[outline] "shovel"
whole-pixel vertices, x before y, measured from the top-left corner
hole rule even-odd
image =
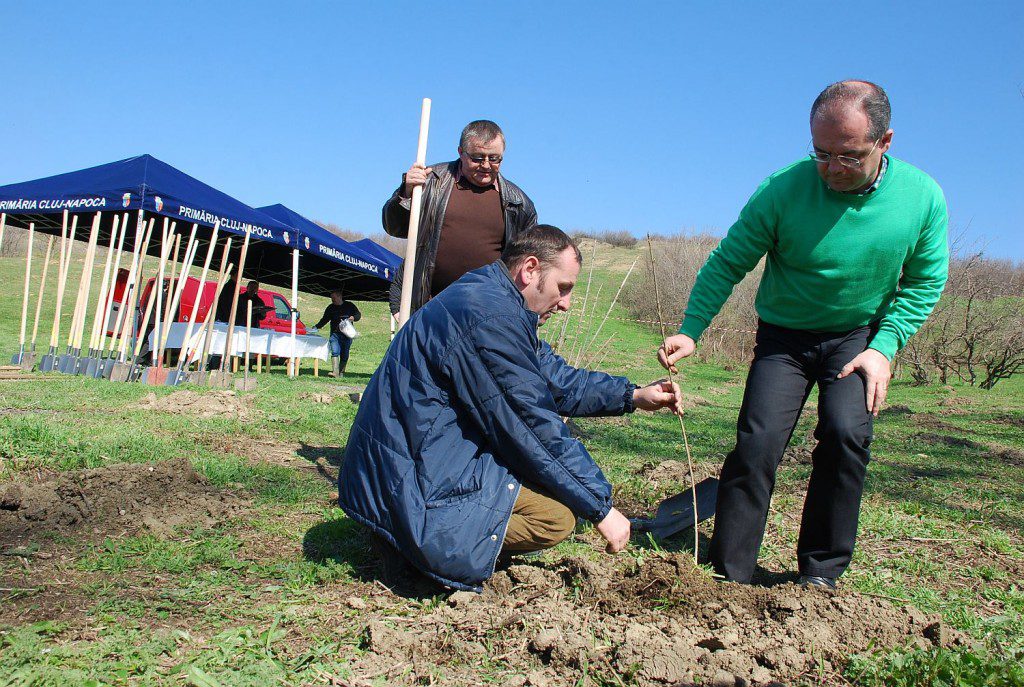
[[[56,346],[51,346],[48,353],[42,356],[39,366],[39,372],[50,372],[55,369],[57,360],[56,350]]]
[[[77,374],[77,370],[81,353],[81,349],[71,348],[68,353],[60,357],[58,364],[58,369],[60,373],[72,375]]]
[[[95,378],[99,363],[98,351],[94,349],[90,349],[90,355],[86,358],[84,360],[82,365],[80,365],[79,374],[85,376]]]
[[[18,352],[13,355],[11,361],[12,366],[22,366],[24,370],[26,362],[26,331],[30,284],[33,242],[34,232],[34,223],[31,223],[29,229],[29,236],[25,270],[23,302],[22,308],[20,334],[20,344]],[[34,355],[32,363],[34,364]],[[31,370],[30,366],[27,370]]]
[[[659,504],[654,518],[635,518],[630,520],[634,532],[648,532],[657,539],[665,539],[694,526],[693,497],[689,489],[664,500]],[[702,522],[712,517],[715,513],[719,480],[715,478],[708,478],[696,484],[697,521]]]

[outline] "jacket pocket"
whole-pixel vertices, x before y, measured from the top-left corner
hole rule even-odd
[[[439,498],[425,502],[425,509],[431,509],[445,507],[472,497],[481,491],[482,487],[479,475],[474,473],[468,482],[456,485],[450,492]]]

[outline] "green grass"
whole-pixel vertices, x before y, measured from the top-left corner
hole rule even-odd
[[[359,613],[336,602],[366,590],[362,569],[371,559],[361,529],[330,504],[331,485],[310,468],[318,457],[336,458],[358,408],[343,397],[324,405],[302,395],[366,383],[389,343],[387,312],[384,304],[361,304],[364,314],[345,381],[316,380],[308,363],[297,379],[288,379],[281,368],[260,377],[254,396],[255,420],[202,419],[139,410],[143,396],[173,391],[53,375],[30,382],[0,382],[0,480],[127,462],[141,463],[186,456],[210,482],[246,496],[254,505],[251,515],[203,528],[179,528],[170,538],[147,533],[101,538],[54,565],[72,610],[54,613],[50,622],[37,622],[46,609],[34,607],[30,576],[14,556],[0,556],[0,586],[16,589],[0,599],[24,604],[30,618],[0,629],[0,685],[116,684],[121,685],[250,685],[319,683],[325,674],[347,679],[346,660],[362,652]],[[845,677],[857,685],[1021,685],[1024,629],[1024,461],[1006,459],[1007,452],[1024,452],[1024,380],[1017,378],[986,392],[963,385],[918,387],[897,379],[889,394],[890,410],[879,419],[861,516],[858,546],[844,586],[937,613],[970,640],[957,649],[880,652],[853,658]],[[645,471],[663,461],[686,459],[675,418],[639,412],[627,418],[578,420],[586,444],[611,480],[621,501],[647,508],[685,484],[651,482]],[[745,369],[695,362],[682,367],[683,390],[705,401],[686,412],[686,427],[697,468],[714,474],[732,446]],[[602,328],[594,349],[611,339],[601,368],[644,383],[664,376],[654,357],[661,334],[635,322],[620,302]],[[781,467],[760,562],[770,570],[795,570],[795,535],[809,466],[787,460]],[[586,318],[571,317],[561,352],[569,358],[594,336],[636,250],[617,249],[597,261]],[[15,352],[21,297],[0,298],[0,350]],[[296,465],[259,460],[264,442],[300,447]],[[643,558],[651,549],[688,550],[693,540],[685,537],[659,545],[639,543],[626,554]],[[24,261],[2,258],[0,278],[19,285]],[[503,669],[488,658],[476,666],[481,684],[499,679]],[[327,301],[303,296],[299,304],[309,324]],[[565,315],[558,315],[541,330],[545,339],[557,343]],[[814,419],[806,412],[794,435],[794,445],[805,444]],[[589,545],[571,539],[558,552],[598,556]],[[42,547],[75,545],[74,537],[59,533],[40,543]],[[394,613],[414,617],[433,602],[403,606]],[[40,341],[48,340],[52,310],[43,309]],[[587,273],[585,269],[574,307],[581,312]]]

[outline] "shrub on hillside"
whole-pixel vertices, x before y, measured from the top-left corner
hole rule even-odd
[[[662,313],[668,335],[676,332],[682,320],[684,310],[697,274],[720,239],[707,234],[679,234],[674,236],[653,238],[652,244],[657,270],[658,285],[661,297]],[[734,290],[732,295],[701,339],[698,351],[703,357],[729,362],[745,362],[751,359],[757,316],[753,306],[762,268],[759,264]],[[648,250],[643,246],[643,269],[627,287],[623,300],[639,320],[658,322],[658,313],[652,268]],[[660,332],[659,325],[653,324],[654,328]]]
[[[382,232],[380,232],[368,237],[374,242],[400,256],[405,256],[405,239],[396,238]],[[319,221],[315,221],[318,225],[344,240],[352,242],[360,240],[367,237],[363,233],[353,230],[343,228],[336,224]]]
[[[583,230],[572,230],[569,235],[578,243],[584,239],[590,239],[609,244],[615,247],[620,247],[631,248],[637,245],[639,239],[631,234],[627,231],[623,230],[614,231],[610,230],[606,230],[598,232]]]
[[[324,229],[337,236],[347,241],[354,241],[359,240],[365,237],[363,233],[345,228],[335,224],[317,220],[314,222]]]
[[[401,257],[405,257],[406,245],[406,240],[394,237],[382,232],[370,236],[371,240]]]
[[[24,257],[27,250],[28,240],[28,230],[15,227],[9,225],[5,227],[2,245],[0,245],[0,257]],[[36,233],[34,240],[34,250],[37,250],[38,242],[42,234]]]
[[[985,389],[991,389],[1000,381],[1024,371],[1024,267],[1007,261],[985,258],[981,251],[970,254],[958,249],[958,241],[954,239],[954,250],[950,265],[948,280],[942,297],[929,318],[896,359],[898,371],[908,372],[917,383],[924,384],[936,379],[943,384],[954,378]]]

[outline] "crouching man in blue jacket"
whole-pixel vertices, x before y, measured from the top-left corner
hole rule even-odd
[[[663,381],[639,388],[625,378],[570,367],[537,335],[537,328],[555,312],[567,310],[582,263],[581,253],[564,231],[540,224],[506,245],[500,260],[464,275],[416,312],[396,336],[365,391],[350,434],[339,479],[339,502],[347,515],[369,528],[383,552],[448,587],[476,591],[493,574],[499,554],[545,549],[560,542],[572,533],[577,515],[594,522],[613,553],[623,549],[630,539],[630,522],[612,505],[611,486],[581,443],[572,438],[561,417],[618,415],[638,409],[680,408],[678,389]]]

